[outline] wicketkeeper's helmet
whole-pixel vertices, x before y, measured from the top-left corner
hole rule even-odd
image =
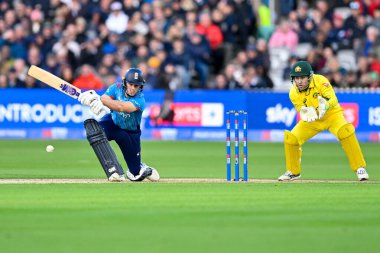
[[[290,75],[291,79],[298,76],[307,76],[311,77],[313,75],[313,71],[311,65],[306,61],[297,61],[291,68],[291,70]]]

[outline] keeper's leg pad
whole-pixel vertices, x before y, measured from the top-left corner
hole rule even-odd
[[[88,119],[84,121],[84,126],[86,131],[86,135],[88,140],[94,151],[98,159],[101,164],[104,171],[108,179],[116,171],[120,176],[125,174],[120,164],[114,151],[109,143],[107,139],[104,131],[100,125],[96,120],[92,119]]]
[[[356,136],[354,127],[351,123],[347,123],[340,128],[337,133],[337,136],[345,152],[349,162],[351,169],[354,171],[361,167],[365,168],[366,167],[366,163],[363,156],[361,149]]]
[[[293,175],[299,175],[301,171],[301,162],[302,150],[300,145],[299,144],[297,137],[289,131],[285,129],[284,140],[284,145],[286,164],[286,168],[287,170],[292,172]]]

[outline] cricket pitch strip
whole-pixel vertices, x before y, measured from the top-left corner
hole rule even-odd
[[[310,179],[302,180],[297,180],[289,182],[280,182],[276,180],[272,179],[250,179],[246,182],[241,181],[237,182],[232,181],[227,183],[226,179],[208,178],[164,178],[157,182],[151,182],[147,180],[140,182],[132,182],[128,180],[124,182],[109,182],[105,179],[0,179],[0,184],[107,184],[127,184],[136,183],[165,184],[223,184],[221,183],[233,184],[286,184],[290,183],[295,184],[321,183],[336,184],[357,184],[361,183],[370,184],[380,184],[380,180],[370,180],[362,182],[355,180],[314,180]]]

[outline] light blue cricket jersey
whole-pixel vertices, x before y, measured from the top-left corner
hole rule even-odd
[[[123,88],[120,83],[115,83],[108,88],[105,93],[107,95],[118,101],[128,101],[135,105],[137,110],[131,113],[123,112],[111,111],[112,121],[121,128],[128,130],[135,130],[139,129],[140,123],[141,123],[142,113],[145,108],[145,101],[144,94],[140,91],[133,97],[129,97],[124,94]]]

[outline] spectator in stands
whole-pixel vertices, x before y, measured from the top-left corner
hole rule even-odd
[[[31,46],[33,47],[29,48],[27,59],[27,63],[30,65],[35,65],[39,66],[42,62],[43,59],[42,56],[40,49],[35,46]]]
[[[306,57],[307,62],[308,61],[315,71],[318,71],[320,68],[320,62],[321,58],[319,52],[315,49],[311,49],[308,53]]]
[[[371,51],[376,51],[376,47],[380,46],[379,45],[379,31],[376,27],[372,26],[369,26],[366,31],[366,37],[361,40],[357,49],[360,56],[361,55],[368,56]]]
[[[79,44],[75,41],[75,34],[72,34],[69,30],[65,30],[62,35],[60,39],[53,45],[52,52],[56,54],[61,54],[65,53],[66,54],[66,58],[69,64],[74,68],[78,67],[77,66],[80,55],[80,51],[81,51]]]
[[[38,84],[36,79],[30,76],[27,76],[24,83],[24,87],[27,88],[39,88],[40,86]]]
[[[150,2],[143,2],[140,9],[141,13],[141,17],[143,21],[147,24],[153,19],[153,17],[152,6]]]
[[[168,50],[171,46],[171,43],[175,40],[181,39],[182,40],[185,34],[185,26],[184,22],[183,25],[180,19],[174,23],[174,24],[169,27],[167,33],[166,31],[165,42],[164,40],[167,49],[168,47]]]
[[[145,72],[144,78],[145,76],[146,83],[144,86],[144,90],[149,90],[156,89],[158,88],[157,79],[160,72],[161,62],[157,56],[153,56],[148,60],[148,64],[143,62],[138,65],[138,67],[144,74]]]
[[[7,75],[3,74],[0,73],[0,89],[3,88],[8,88],[8,80]]]
[[[299,32],[300,30],[300,24],[298,19],[298,15],[296,11],[295,10],[290,12],[289,12],[288,16],[289,24],[290,29],[294,31],[295,32]]]
[[[228,85],[226,77],[224,74],[217,74],[215,77],[214,84],[213,82],[212,88],[218,90],[226,90],[228,89]]]
[[[260,65],[261,63],[259,58],[258,57],[258,53],[255,44],[249,44],[247,47],[246,51],[247,57],[247,65],[256,66]]]
[[[210,54],[210,62],[213,68],[212,69],[213,73],[219,73],[224,65],[223,58],[223,51],[222,47],[223,39],[223,35],[221,29],[216,25],[212,24],[211,16],[209,12],[200,13],[199,22],[196,26],[196,32],[204,36],[208,41],[211,49]]]
[[[79,60],[79,64],[81,65],[85,64],[89,64],[93,66],[94,68],[97,64],[98,58],[101,51],[100,46],[102,42],[99,38],[88,38],[87,40],[80,45],[81,49],[80,57]]]
[[[122,1],[123,5],[123,12],[129,17],[131,17],[135,14],[133,13],[137,13],[140,6],[139,5],[139,1],[129,0],[124,0]]]
[[[19,59],[15,59],[13,66],[14,69],[16,73],[17,77],[17,79],[21,81],[22,82],[24,82],[27,75],[28,68],[25,63],[25,60],[20,58]]]
[[[360,6],[359,2],[353,1],[349,4],[349,6],[351,10],[351,14],[346,18],[344,22],[344,26],[349,29],[355,27],[358,18],[361,14]]]
[[[4,14],[3,16],[4,22],[6,29],[12,28],[15,24],[17,21],[17,17],[16,13],[14,9],[10,9],[10,6],[4,7],[6,8],[8,7],[9,8],[4,10]]]
[[[110,7],[111,11],[105,23],[110,32],[114,32],[118,34],[123,34],[126,30],[128,25],[129,17],[123,12],[122,7],[123,7],[121,3],[119,2],[113,2]]]
[[[257,66],[262,66],[264,71],[269,71],[270,65],[270,58],[266,41],[263,39],[258,39],[256,43],[256,52],[257,50],[256,63],[259,65]]]
[[[375,27],[380,31],[380,7],[376,8],[374,11],[374,15],[373,19],[371,23],[371,25]]]
[[[235,79],[240,83],[238,84],[242,84],[243,80],[243,75],[245,72],[245,68],[248,67],[248,59],[247,54],[245,50],[242,50],[238,52],[235,58],[231,63],[235,65],[234,70],[234,75]]]
[[[156,126],[163,125],[169,125],[169,126],[173,124],[175,114],[174,107],[174,92],[167,90],[164,96],[164,100],[162,104],[159,112],[157,116],[153,119]]]
[[[132,58],[132,64],[133,66],[137,66],[139,63],[143,62],[147,62],[150,56],[149,50],[147,46],[146,45],[142,45],[138,47],[137,50],[135,57]]]
[[[232,60],[236,51],[235,47],[237,44],[237,39],[236,35],[237,31],[237,21],[235,17],[237,15],[233,11],[233,5],[223,1],[219,1],[216,9],[212,10],[212,19],[215,24],[220,27],[223,35],[223,53],[224,57],[223,62],[226,63]]]
[[[257,75],[260,76],[261,81],[260,85],[254,88],[265,88],[272,89],[274,86],[274,84],[272,80],[268,74],[267,70],[265,70],[264,66],[260,66],[262,65],[256,67]]]
[[[94,70],[90,65],[86,64],[85,64],[80,68],[78,77],[74,79],[73,85],[81,89],[89,90],[93,89],[95,90],[99,89],[103,89],[104,86],[100,78],[96,75]]]
[[[307,2],[305,1],[301,1],[298,5],[297,9],[296,10],[298,21],[298,28],[300,29],[304,29],[305,25],[305,21],[310,18],[309,15],[309,6]]]
[[[380,7],[380,0],[373,0],[369,1],[364,1],[364,3],[368,9],[368,12],[371,17],[375,16],[374,15],[375,9],[379,7]]]
[[[333,87],[341,88],[343,88],[347,87],[347,85],[343,76],[343,74],[341,70],[337,70],[339,71],[334,71],[332,74],[332,80],[331,78],[330,82]]]
[[[283,16],[288,16],[290,12],[294,10],[297,5],[297,1],[295,0],[285,0],[287,1],[283,1],[280,6],[280,14]]]
[[[344,19],[342,15],[337,13],[336,13],[333,18],[333,26],[329,34],[328,33],[328,38],[334,51],[337,51],[343,49],[348,49],[353,47],[353,41],[352,37],[353,33],[353,26],[349,29],[344,26]]]
[[[376,72],[370,72],[370,78],[368,87],[372,89],[376,89],[380,87],[380,78],[378,73]]]
[[[74,74],[72,69],[70,65],[64,63],[60,65],[60,75],[58,76],[62,77],[62,79],[70,83],[73,83],[74,81]]]
[[[378,56],[378,52],[374,50],[372,50],[369,54],[367,58],[368,60],[370,71],[374,71],[378,73],[380,73],[380,61]]]
[[[332,7],[331,9],[327,0],[317,0],[316,3],[315,7],[321,14],[323,19],[332,20],[333,16],[333,11]]]
[[[175,91],[177,90],[179,86],[181,81],[180,78],[177,73],[174,65],[169,63],[169,64],[164,65],[162,69],[158,74],[157,79],[157,86],[162,89],[164,89],[168,91]]]
[[[233,11],[235,14],[237,26],[238,28],[237,33],[238,37],[237,44],[243,49],[246,47],[250,36],[255,36],[257,33],[257,20],[254,14],[254,8],[251,1],[245,0],[236,0],[232,1],[227,1],[227,4],[231,4],[234,8]]]
[[[289,55],[291,56],[289,57],[287,66],[284,68],[282,78],[283,80],[287,80],[289,78],[289,74],[291,70],[291,67],[296,63],[300,60],[299,59],[296,55],[292,54],[293,55]]]
[[[268,41],[272,33],[275,28],[274,24],[272,22],[272,14],[270,9],[266,4],[261,1],[260,5],[258,9],[258,29],[257,36],[258,38],[262,38]]]
[[[314,22],[311,18],[307,18],[309,19],[306,19],[303,27],[300,31],[299,34],[299,43],[315,43],[315,40],[317,32],[317,28],[315,26]]]
[[[333,73],[341,70],[341,65],[335,53],[332,48],[328,47],[327,47],[323,49],[323,56],[324,64],[321,66],[319,67],[325,67],[332,71]]]
[[[164,3],[162,7],[163,16],[165,20],[165,26],[163,27],[163,31],[166,32],[167,32],[169,28],[173,26],[174,22],[176,19],[177,18],[173,12],[172,4],[170,3]]]
[[[185,45],[183,41],[179,39],[173,42],[173,47],[172,51],[168,54],[167,61],[167,63],[173,64],[175,67],[177,73],[181,80],[180,85],[181,88],[189,88],[190,80],[191,79],[190,75],[189,60],[188,62],[189,56],[189,54],[185,47]]]
[[[98,65],[98,67],[102,67],[106,68],[106,69],[108,73],[113,75],[117,75],[118,72],[119,74],[120,69],[118,65],[116,63],[115,54],[107,53],[102,57],[101,61]]]
[[[53,34],[53,28],[51,23],[49,22],[47,22],[43,24],[41,35],[42,37],[43,43],[41,43],[40,47],[43,52],[51,52],[54,44],[56,43],[58,38]]]
[[[317,51],[318,52],[320,56],[319,59],[319,63],[317,66],[316,71],[322,70],[324,68],[329,68],[330,61],[336,59],[336,56],[334,52],[331,47],[325,46],[327,47],[325,47],[321,49],[318,48]]]
[[[357,79],[355,71],[351,70],[347,72],[346,79],[347,87],[349,88],[353,88],[358,86],[358,79]]]
[[[0,64],[1,62],[0,69],[0,73],[7,73],[12,66],[13,64],[14,59],[10,57],[10,47],[7,45],[2,45],[4,46],[0,47]]]
[[[243,89],[250,89],[259,88],[263,88],[264,86],[263,80],[261,78],[257,73],[256,69],[254,66],[250,66],[246,68],[245,68],[242,76],[242,80],[239,87]]]
[[[327,40],[327,34],[324,32],[320,30],[318,30],[316,34],[316,36],[314,40],[314,43],[312,43],[313,48],[317,49],[318,51],[322,51],[323,49],[324,48],[328,46],[329,44]]]
[[[370,71],[369,66],[368,58],[363,56],[359,56],[357,62],[357,66],[358,68],[356,72],[356,76],[358,80],[366,73]]]
[[[298,37],[297,33],[296,33],[290,29],[289,23],[287,19],[282,19],[280,22],[278,27],[271,36],[269,42],[269,50],[270,48],[279,47],[283,47],[287,49],[291,52],[294,52],[296,47],[298,43]]]
[[[324,19],[322,13],[317,9],[313,9],[312,11],[311,18],[312,18],[314,22],[317,27],[320,27],[320,25],[323,21],[328,20],[329,22],[332,20],[328,19]]]
[[[379,87],[379,75],[377,72],[371,71],[373,72],[369,72],[362,76],[360,80],[361,82],[361,87],[375,89]]]
[[[17,72],[16,72],[15,68],[12,67],[8,73],[8,85],[9,87],[20,88],[24,87],[24,82],[18,78]]]
[[[46,57],[46,59],[43,65],[42,64],[42,68],[51,73],[57,76],[61,75],[60,74],[60,64],[57,60],[56,56],[52,53],[48,53]]]
[[[356,20],[356,22],[353,28],[353,36],[354,42],[353,47],[357,46],[360,41],[361,40],[365,37],[366,31],[368,26],[366,17],[363,15],[359,15]]]
[[[27,48],[28,44],[27,37],[27,33],[24,29],[20,23],[19,23],[14,26],[13,34],[12,32],[13,37],[9,38],[8,42],[11,48],[11,57],[14,58],[21,58],[26,59],[27,53]]]
[[[147,24],[142,20],[142,16],[140,12],[135,12],[132,14],[131,12],[131,18],[129,22],[128,23],[128,27],[127,29],[136,33],[139,33],[144,35],[148,34],[149,30],[149,28]]]
[[[240,72],[236,71],[235,64],[230,63],[225,67],[224,74],[226,78],[227,85],[227,89],[232,90],[238,88],[240,85],[238,79],[241,80],[241,76],[242,74]]]
[[[188,38],[185,46],[190,54],[190,63],[193,67],[196,73],[199,80],[199,87],[203,88],[207,88],[207,82],[209,73],[209,69],[208,65],[210,61],[210,47],[208,41],[200,35],[196,33],[188,34]]]
[[[110,32],[106,38],[107,39],[103,42],[102,49],[102,54],[114,54],[116,53],[118,49],[118,45],[119,35],[116,33]]]

